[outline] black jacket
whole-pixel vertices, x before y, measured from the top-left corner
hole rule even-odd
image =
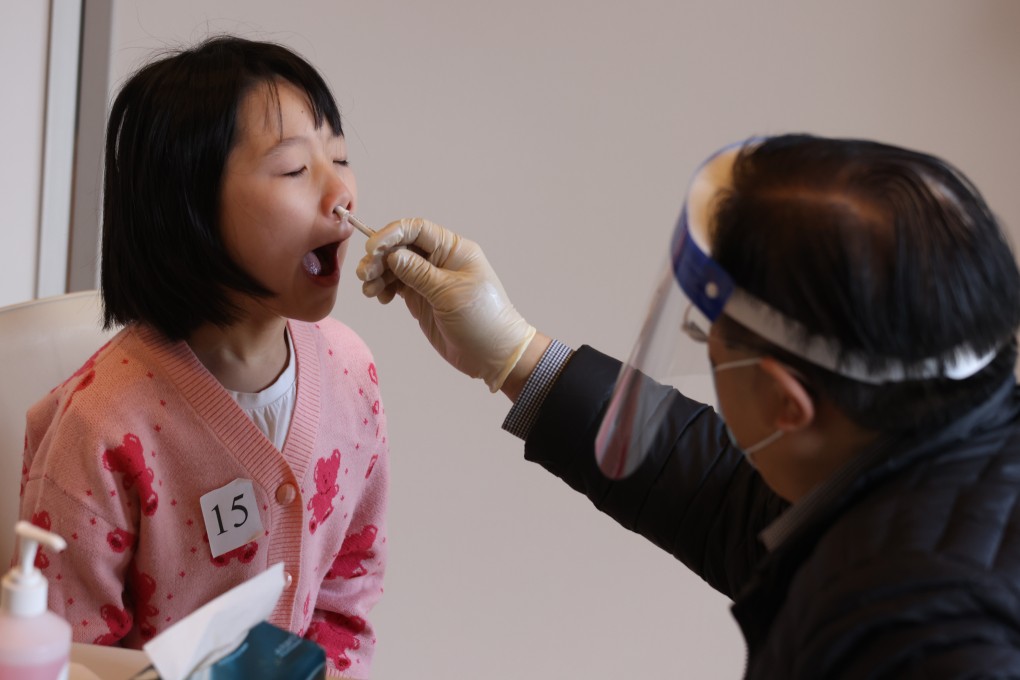
[[[676,395],[656,454],[627,479],[613,482],[600,475],[593,456],[593,441],[620,364],[586,346],[576,352],[553,387],[526,442],[526,458],[540,464],[588,497],[596,507],[676,556],[712,586],[734,600],[733,611],[748,644],[748,678],[959,678],[1020,677],[1020,394],[1012,379],[983,405],[959,418],[951,427],[918,441],[901,442],[858,477],[847,491],[769,553],[757,535],[788,507],[728,443],[722,424],[710,407]]]

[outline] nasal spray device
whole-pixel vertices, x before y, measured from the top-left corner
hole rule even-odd
[[[71,642],[71,626],[64,620],[47,609],[48,584],[46,579],[35,565],[36,556],[40,545],[56,552],[65,549],[67,544],[62,537],[20,520],[14,527],[19,543],[19,562],[2,578],[2,596],[0,600],[0,680],[67,680]]]
[[[333,211],[342,219],[347,219],[349,223],[367,237],[373,236],[377,231],[366,225],[348,210],[341,206],[337,206]],[[416,246],[411,245],[406,247],[411,251],[427,259],[429,254]]]
[[[375,231],[366,225],[345,208],[341,206],[337,206],[333,211],[342,219],[347,219],[350,224],[356,228],[367,237],[370,237],[375,234]]]

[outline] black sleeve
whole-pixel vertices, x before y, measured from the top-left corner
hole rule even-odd
[[[675,556],[719,591],[733,598],[765,550],[756,535],[787,506],[784,501],[769,490],[738,450],[729,445],[722,423],[712,408],[684,397],[673,389],[649,382],[650,388],[660,390],[670,412],[655,435],[658,442],[652,455],[629,477],[615,482],[601,475],[594,457],[594,439],[620,369],[620,363],[584,345],[574,354],[547,397],[525,445],[525,457],[552,472],[629,530],[636,531]]]

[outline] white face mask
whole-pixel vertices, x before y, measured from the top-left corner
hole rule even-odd
[[[745,448],[740,446],[726,419],[717,396],[716,401],[716,410],[723,419],[726,432],[733,446],[742,452],[748,462],[752,467],[756,467],[752,455],[773,443],[783,435],[782,430],[777,430],[759,441]],[[713,373],[757,365],[761,360],[760,356],[751,358],[726,362],[713,367]]]

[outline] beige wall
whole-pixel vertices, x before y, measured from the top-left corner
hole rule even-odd
[[[588,342],[617,355],[627,353],[692,168],[716,146],[748,135],[793,130],[879,138],[945,155],[972,177],[1016,235],[1020,224],[1020,193],[1014,188],[1020,114],[1020,2],[920,0],[819,3],[805,0],[750,3],[679,0],[521,0],[506,4],[465,0],[340,2],[256,0],[139,3],[115,3],[111,60],[114,85],[153,50],[225,31],[286,42],[322,68],[339,98],[361,191],[360,217],[377,226],[399,216],[421,213],[481,242],[517,305],[534,324],[572,344]],[[509,404],[442,365],[400,308],[384,309],[361,298],[349,259],[336,315],[359,331],[375,351],[391,426],[393,466],[389,580],[376,616],[380,637],[378,678],[730,678],[740,676],[745,652],[724,601],[676,562],[592,510],[586,501],[521,458],[521,445],[497,428]],[[3,164],[6,187],[37,175],[29,153],[24,180],[10,163]],[[38,101],[38,89],[30,74],[17,73],[24,102]]]
[[[76,145],[76,129],[82,5],[84,0],[11,0],[0,5],[0,70],[6,105],[0,114],[3,126],[5,162],[0,169],[4,216],[4,247],[0,257],[0,306],[63,293],[68,289],[68,259]],[[95,271],[95,252],[90,252],[86,270]],[[77,289],[95,287],[91,276],[86,276],[86,285]],[[106,3],[110,0],[93,0],[93,4]],[[95,216],[94,205],[88,207]]]
[[[0,306],[31,299],[35,295],[37,253],[39,233],[40,201],[42,186],[49,4],[38,0],[5,0],[0,6],[0,80],[4,93],[4,104],[0,110],[4,161],[0,163],[0,194],[3,198],[3,232],[4,247],[0,249]]]

